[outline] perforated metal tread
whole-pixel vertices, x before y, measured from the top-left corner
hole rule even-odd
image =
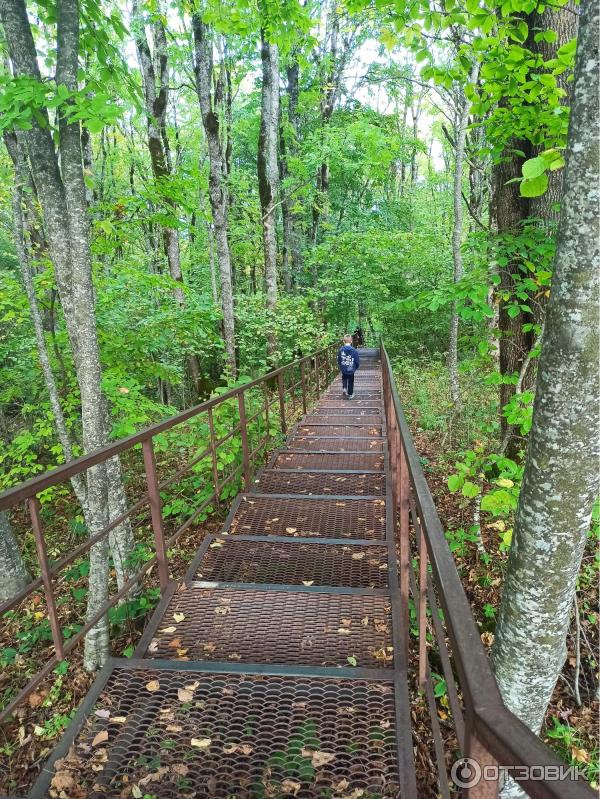
[[[356,546],[341,544],[303,543],[299,541],[273,542],[269,540],[239,540],[234,537],[224,536],[212,542],[196,567],[193,580],[218,583],[235,583],[276,585],[337,586],[372,588],[385,588],[388,584],[387,553],[385,546],[369,545]]]
[[[388,597],[323,593],[315,594],[294,592],[189,588],[173,597],[145,653],[145,657],[256,663],[287,663],[326,666],[348,666],[348,657],[353,657],[362,668],[391,668],[393,657],[391,633],[391,610]]]
[[[288,535],[296,537],[307,536],[330,538],[385,538],[386,508],[384,499],[348,499],[344,500],[324,499],[315,500],[298,497],[280,498],[252,494],[243,496],[238,507],[225,525],[230,534],[238,533],[248,535]]]
[[[358,473],[354,474],[343,474],[273,469],[267,469],[262,472],[255,482],[253,491],[264,493],[283,493],[308,495],[313,494],[360,495],[385,495],[385,478],[383,474]]]
[[[349,424],[343,425],[330,425],[321,423],[312,425],[300,424],[296,425],[293,431],[294,435],[321,437],[324,436],[332,436],[348,438],[357,437],[381,438],[382,434],[382,424],[374,425]]]
[[[356,679],[331,679],[258,674],[194,673],[182,669],[139,668],[143,661],[135,661],[136,670],[116,667],[88,714],[74,744],[71,767],[78,796],[101,799],[135,796],[130,786],[163,799],[247,799],[294,796],[305,799],[341,796],[397,798],[399,783],[394,690],[392,681]],[[69,772],[69,758],[60,765],[63,782]]]
[[[287,441],[287,448],[294,450],[324,452],[338,451],[343,452],[383,452],[383,440],[366,437],[362,438],[354,437],[353,438],[343,437],[294,436]]]
[[[92,798],[130,799],[133,785],[159,799],[284,799],[290,795],[303,799],[398,799],[401,783],[403,799],[415,799],[408,698],[406,682],[389,679],[402,660],[392,649],[398,628],[391,618],[397,611],[397,577],[392,544],[386,538],[386,459],[382,450],[386,440],[379,366],[367,370],[363,361],[361,385],[353,401],[342,400],[339,380],[322,395],[313,411],[290,430],[287,448],[275,454],[251,487],[234,505],[222,532],[205,540],[189,570],[185,590],[170,589],[154,615],[138,649],[146,658],[121,663],[109,679],[101,708],[93,704],[101,689],[88,698],[86,726],[74,770],[76,788]],[[106,728],[108,741],[91,748],[91,743]],[[45,789],[31,794],[33,799],[48,795]],[[68,750],[68,735],[61,744],[63,756]]]
[[[384,472],[384,454],[364,453],[335,453],[331,454],[292,452],[286,449],[276,454],[271,464],[274,468],[313,469],[325,469],[333,471],[348,470],[367,470]]]

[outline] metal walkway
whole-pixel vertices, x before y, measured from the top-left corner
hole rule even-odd
[[[416,796],[406,664],[401,643],[404,635],[394,536],[380,365],[376,351],[363,357],[353,402],[342,399],[340,379],[336,379],[310,414],[291,430],[285,448],[276,452],[249,492],[238,496],[220,533],[203,541],[182,585],[170,587],[154,614],[132,660],[112,660],[100,674],[77,717],[34,786],[31,796],[141,797],[215,799],[378,799]]]

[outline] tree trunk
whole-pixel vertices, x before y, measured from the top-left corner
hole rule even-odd
[[[69,122],[63,112],[58,115],[60,160],[55,151],[47,111],[43,108],[38,111],[46,119],[43,127],[36,121],[23,134],[37,194],[43,213],[50,254],[53,262],[81,396],[82,442],[85,453],[95,450],[107,443],[106,406],[101,387],[101,371],[95,315],[86,195],[83,171],[80,128],[77,122]],[[1,7],[2,20],[15,76],[41,80],[34,41],[23,0],[7,0]],[[56,82],[71,91],[77,90],[77,78],[79,43],[79,10],[77,0],[64,0],[58,5]],[[89,535],[95,535],[108,524],[108,488],[105,464],[88,469],[86,476],[86,496],[90,522]],[[91,549],[87,618],[91,618],[108,598],[108,542],[104,540]],[[107,619],[105,615],[86,636],[84,666],[91,670],[103,664],[109,652]]]
[[[228,208],[227,189],[224,177],[225,162],[219,131],[220,126],[216,100],[213,96],[213,67],[212,38],[210,30],[199,14],[195,14],[192,19],[195,55],[194,69],[196,81],[196,87],[209,154],[209,196],[212,212],[221,287],[221,304],[223,316],[223,327],[228,367],[233,379],[236,374],[234,305],[232,282],[231,257],[228,236]]]
[[[571,0],[565,7],[547,7],[541,15],[534,11],[529,17],[529,40],[526,46],[547,61],[555,58],[558,50],[577,35],[579,15],[577,5]],[[552,227],[557,224],[559,217],[559,206],[562,196],[562,185],[564,169],[548,172],[548,187],[545,194],[529,199],[529,215],[540,220],[543,225]],[[572,84],[570,80],[570,72],[566,70],[556,77],[557,84],[565,93],[560,102],[562,106],[569,106],[571,100],[570,95]],[[550,30],[556,31],[557,37],[556,42],[535,41],[535,33]],[[544,150],[543,146],[534,146],[531,153],[532,157]],[[543,316],[539,321],[543,324]]]
[[[279,59],[277,45],[269,42],[266,38],[265,30],[261,29],[262,88],[261,93],[261,118],[257,158],[259,191],[262,220],[265,272],[266,302],[267,310],[274,314],[277,301],[277,260],[276,207],[278,188],[277,140],[279,116]],[[274,356],[276,345],[271,315],[267,332],[267,347],[270,358]]]
[[[460,91],[460,104],[457,110],[457,120],[455,136],[455,163],[453,193],[454,220],[452,236],[453,266],[453,278],[455,285],[463,278],[463,264],[461,251],[463,227],[463,203],[462,194],[463,172],[466,138],[469,113],[469,102],[463,90]],[[459,321],[456,299],[452,304],[448,364],[449,370],[451,399],[456,409],[460,409],[461,405],[460,389],[458,373],[458,337]],[[469,77],[469,82],[472,86],[477,83],[479,71],[479,64],[474,64]]]
[[[8,516],[5,511],[0,511],[0,604],[13,597],[31,581],[31,579],[22,557],[17,540],[12,529]]]
[[[583,0],[564,180],[565,190],[560,217],[554,275],[540,360],[532,429],[529,438],[527,460],[503,591],[492,657],[495,673],[505,702],[535,733],[539,733],[549,701],[566,656],[566,640],[577,577],[589,527],[593,501],[598,494],[598,444],[600,437],[597,403],[599,383],[597,313],[599,298],[600,259],[598,252],[599,215],[597,188],[599,181],[598,145],[599,11],[593,0]],[[513,783],[505,788],[505,796],[523,796],[523,792]]]

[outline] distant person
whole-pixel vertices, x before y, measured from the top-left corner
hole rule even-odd
[[[357,327],[352,336],[352,343],[355,348],[364,346],[364,332],[361,326]]]
[[[343,339],[343,344],[338,353],[338,365],[342,374],[343,398],[353,399],[354,395],[354,375],[360,364],[359,354],[356,348],[352,346],[352,336],[347,334]]]

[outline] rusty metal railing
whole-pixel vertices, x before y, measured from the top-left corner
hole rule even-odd
[[[275,439],[306,413],[310,405],[317,400],[337,367],[336,357],[337,345],[332,345],[200,404],[177,415],[16,486],[0,494],[0,510],[18,509],[25,502],[29,515],[40,573],[32,582],[0,606],[0,618],[34,594],[44,594],[51,631],[54,654],[28,682],[0,713],[0,721],[8,717],[81,641],[89,630],[126,596],[156,564],[161,594],[165,594],[170,584],[169,550],[179,538],[201,515],[219,504],[226,490],[233,496],[240,485],[249,490],[256,465],[266,455]],[[52,562],[49,556],[42,518],[41,494],[118,455],[127,456],[132,473],[142,488],[142,494],[135,502],[103,529]],[[62,630],[56,601],[57,585],[66,568],[88,553],[90,549],[126,520],[130,520],[144,508],[149,512],[148,526],[153,533],[148,538],[155,552],[68,640]],[[167,534],[163,509],[167,489],[175,490],[189,471],[204,464],[210,491],[173,532]],[[191,422],[202,425],[209,444],[183,465],[179,464],[175,472],[161,479],[157,465],[156,442],[160,440],[164,451],[164,437],[171,429],[180,436],[188,433]],[[235,423],[223,436],[217,428],[216,419],[225,407]],[[228,457],[221,462],[218,457],[228,445]],[[141,474],[135,467],[144,465]],[[192,446],[198,439],[192,434]]]
[[[464,788],[462,795],[471,799],[490,799],[498,796],[500,787],[496,775],[510,774],[534,799],[585,799],[594,795],[585,781],[574,779],[571,771],[503,703],[441,524],[402,409],[388,354],[381,345],[384,406],[386,411],[395,522],[399,537],[400,581],[404,619],[406,653],[418,661],[418,686],[425,698],[429,713],[440,795],[444,799],[456,796],[456,780],[453,787],[446,767],[453,754],[476,761],[475,776],[479,767],[483,778]],[[456,748],[449,752],[442,733],[432,678],[430,657],[434,654],[442,669],[447,688],[447,714],[453,724]],[[418,631],[416,643],[409,634],[409,592],[412,596]]]

